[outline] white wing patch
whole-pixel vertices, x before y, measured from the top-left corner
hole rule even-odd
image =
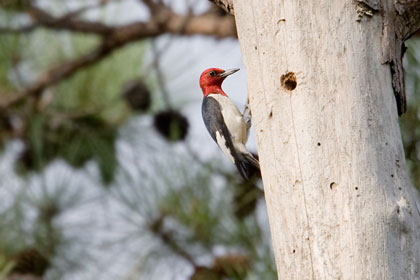
[[[247,133],[247,139],[249,135],[249,131],[252,124],[252,116],[249,104],[249,98],[243,112],[243,118],[246,125]]]
[[[226,141],[223,135],[218,131],[216,131],[216,140],[218,145],[225,155],[234,163],[234,159],[229,149],[226,145]]]

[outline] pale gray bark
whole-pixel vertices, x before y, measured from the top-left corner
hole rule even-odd
[[[234,7],[240,44],[248,74],[248,85],[254,128],[257,134],[258,149],[279,279],[420,279],[420,214],[418,194],[410,183],[400,133],[393,83],[395,72],[391,74],[389,62],[395,57],[385,51],[394,52],[399,43],[390,39],[401,26],[384,26],[398,22],[386,17],[395,7],[383,5],[392,1],[365,1],[339,0],[234,0]]]

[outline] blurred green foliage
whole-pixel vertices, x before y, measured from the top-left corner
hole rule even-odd
[[[132,112],[121,97],[123,85],[131,79],[138,77],[143,60],[145,43],[133,43],[127,47],[115,52],[99,63],[93,66],[82,69],[73,76],[48,89],[46,95],[47,102],[41,100],[42,108],[37,105],[27,105],[14,109],[13,114],[18,115],[25,127],[21,138],[25,144],[25,149],[20,159],[19,166],[20,173],[30,170],[41,171],[48,163],[57,158],[62,158],[75,167],[82,167],[88,160],[94,160],[98,163],[104,182],[108,183],[113,180],[117,164],[115,150],[115,143],[118,129],[128,118]],[[12,35],[2,36],[0,47],[0,60],[5,63],[0,63],[0,81],[9,88],[15,89],[22,86],[20,79],[10,80],[11,73],[15,73],[15,77],[33,75],[19,68],[20,64],[31,65],[31,71],[41,72],[51,67],[82,54],[96,44],[98,40],[94,36],[62,34],[56,35],[44,29],[29,35]],[[7,133],[0,133],[2,140],[7,139]],[[53,101],[48,101],[48,94],[54,94]],[[7,129],[11,120],[7,119],[4,125]],[[45,45],[45,40],[52,43]]]
[[[5,279],[5,277],[9,274],[13,267],[13,263],[10,259],[3,255],[0,255],[0,279]]]
[[[17,87],[11,82],[10,77],[11,71],[16,65],[20,61],[21,53],[21,36],[14,34],[7,34],[1,35],[0,46],[0,85],[6,90],[13,90]],[[4,94],[8,93],[6,91]]]
[[[8,10],[14,12],[21,12],[27,9],[28,7],[28,0],[0,0],[0,6],[2,6],[2,9]]]
[[[400,125],[407,162],[411,175],[412,183],[420,190],[420,38],[414,38],[406,42],[408,48],[405,56],[406,60],[405,68],[406,78],[406,91],[408,102],[407,112],[400,118]]]
[[[144,252],[144,257],[152,255],[156,256],[160,259],[164,259],[174,256],[192,263],[194,271],[190,279],[230,279],[234,280],[247,279],[276,279],[272,255],[269,234],[263,230],[261,222],[261,215],[256,208],[245,216],[238,217],[235,212],[235,201],[234,190],[237,186],[239,178],[235,176],[229,177],[219,176],[219,180],[215,179],[217,172],[210,166],[203,166],[185,153],[165,150],[166,155],[161,154],[152,163],[155,171],[149,171],[150,166],[143,164],[138,169],[141,175],[143,170],[149,170],[141,179],[143,187],[139,187],[134,178],[128,180],[132,184],[124,184],[125,188],[118,190],[118,197],[130,213],[135,213],[146,219],[146,227],[158,242],[157,246],[150,252]],[[135,215],[123,217],[132,223],[139,224],[139,228],[145,228],[141,223],[136,222]],[[211,263],[206,266],[201,265],[199,261],[204,255],[211,259]],[[216,253],[219,248],[223,248],[222,252]],[[259,205],[263,206],[261,198]],[[157,260],[153,257],[152,262]]]
[[[73,77],[62,82],[53,89],[56,93],[51,109],[68,114],[92,112],[97,114],[109,124],[121,124],[130,116],[130,112],[121,96],[125,83],[139,77],[145,50],[145,43],[139,42],[130,45],[109,55],[106,59],[93,66],[79,70]],[[78,39],[75,43],[76,47],[85,44],[85,40]],[[92,43],[88,40],[86,44],[90,45]]]
[[[108,183],[112,181],[117,165],[115,150],[115,143],[117,134],[116,127],[111,126],[102,119],[95,115],[87,115],[69,120],[65,119],[60,123],[55,125],[48,122],[45,115],[39,114],[32,116],[28,123],[25,149],[21,156],[19,163],[22,170],[42,170],[48,163],[56,158],[61,158],[67,161],[70,165],[81,168],[88,160],[95,160],[98,162],[104,182]]]

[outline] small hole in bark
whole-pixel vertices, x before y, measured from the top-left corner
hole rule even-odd
[[[331,182],[329,188],[330,186],[331,191],[336,185],[336,183],[335,182]]]
[[[402,188],[400,187],[397,189],[402,190]]]
[[[296,253],[296,250],[294,248],[292,252],[295,253]]]
[[[272,118],[273,114],[272,110],[271,112],[270,110],[269,118]]]
[[[256,51],[258,49],[256,45],[255,48]]]
[[[319,142],[318,141],[317,146],[321,146],[321,143]]]
[[[392,173],[391,175],[392,179],[394,176]]]
[[[296,76],[293,72],[289,72],[281,76],[281,84],[284,89],[291,91],[295,89],[297,85]]]
[[[358,189],[358,187],[355,187],[356,192]]]

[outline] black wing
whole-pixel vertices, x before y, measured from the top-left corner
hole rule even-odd
[[[206,127],[211,136],[215,142],[219,145],[225,145],[234,159],[234,162],[238,170],[243,178],[248,179],[249,175],[247,164],[246,165],[247,160],[244,156],[237,152],[233,144],[231,135],[227,127],[222,114],[219,102],[211,97],[204,97],[202,105],[202,116]],[[219,132],[223,137],[226,143],[218,143],[216,137],[216,132]]]

